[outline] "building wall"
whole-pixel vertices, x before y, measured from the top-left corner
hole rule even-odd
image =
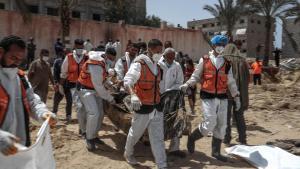
[[[150,39],[157,38],[164,42],[168,40],[172,41],[174,48],[178,51],[182,51],[192,57],[196,62],[202,56],[208,52],[209,48],[202,35],[201,30],[194,30],[170,28],[154,28],[121,24],[73,19],[71,22],[70,38],[72,42],[77,38],[90,39],[93,44],[98,45],[100,41],[106,40],[109,38],[116,39],[120,39],[124,53],[128,40],[135,42],[140,38],[144,41],[149,41]],[[22,18],[19,13],[11,11],[6,11],[0,10],[0,38],[12,34],[20,36],[26,40],[30,37],[34,37],[37,44],[37,53],[41,49],[45,48],[50,50],[54,55],[54,50],[53,46],[57,38],[61,36],[60,22],[58,17],[37,15],[32,15],[32,20],[29,24],[24,24]]]
[[[242,51],[242,52],[247,53],[247,56],[250,57],[263,56],[264,49],[263,46],[258,54],[256,51],[257,44],[258,45],[264,46],[265,37],[266,31],[264,26],[265,20],[266,19],[262,16],[257,15],[254,15],[250,16],[242,16],[236,24],[233,31],[232,30],[233,37],[234,39],[238,39],[242,41],[243,42]],[[226,26],[219,23],[217,19],[213,18],[209,19],[199,20],[196,20],[188,22],[188,28],[194,29],[198,28],[205,32],[211,37],[216,33],[225,31],[226,33]],[[237,35],[236,32],[240,29],[247,29],[246,34],[242,35]],[[274,25],[271,32],[271,36],[274,42],[274,38],[275,24],[272,25]],[[270,42],[271,47],[273,48],[273,42]],[[268,55],[271,55],[271,51],[270,54]]]
[[[80,19],[86,20],[99,20],[94,18],[94,15],[98,15],[100,18],[100,20],[104,20],[104,11],[103,9],[105,6],[104,0],[76,0],[78,1],[76,5],[73,10],[73,11],[80,12]],[[58,8],[59,4],[57,0],[25,0],[28,5],[32,6],[36,6],[38,9],[38,13],[41,14],[45,14],[46,16],[49,7],[58,10]],[[144,19],[146,15],[146,0],[126,0],[129,1],[132,5],[132,10],[137,13],[135,19]],[[5,4],[5,9],[8,10],[16,10],[16,8],[14,0],[0,0],[0,4],[1,3]]]
[[[282,47],[282,56],[292,58],[299,58],[300,56],[300,54],[295,51],[294,50],[285,32],[283,32],[282,37],[283,42]],[[294,19],[287,19],[286,21],[286,25],[288,32],[293,34],[292,35],[293,39],[297,42],[299,50],[300,50],[300,25],[299,21],[296,25],[294,22]]]

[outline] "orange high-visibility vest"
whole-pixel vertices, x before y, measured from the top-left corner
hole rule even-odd
[[[82,56],[84,57],[81,61],[80,63],[77,63],[73,56],[73,53],[70,53],[67,55],[68,59],[68,71],[67,80],[72,83],[76,83],[77,81],[82,68],[82,67],[87,59],[87,56],[86,55]]]
[[[261,74],[262,72],[262,62],[258,61],[260,62],[254,62],[251,66],[251,67],[253,70],[253,74]]]
[[[106,67],[105,63],[103,62],[105,61],[99,61],[91,60],[89,59],[83,66],[81,72],[79,76],[78,81],[81,85],[90,89],[94,89],[94,86],[92,82],[90,72],[88,70],[88,65],[97,65],[101,66],[103,70],[103,75],[102,73],[103,79],[103,81],[105,81],[107,76]],[[99,76],[101,76],[100,74]]]
[[[139,61],[139,62],[141,65],[141,74],[139,79],[135,85],[134,89],[136,94],[144,106],[145,105],[154,105],[159,104],[160,100],[160,91],[159,84],[161,80],[161,71],[158,65],[158,72],[156,76],[153,74],[147,64],[143,61]]]
[[[220,95],[221,94],[226,94],[227,90],[227,86],[228,76],[227,78],[228,72],[230,70],[226,70],[228,66],[229,63],[230,65],[229,61],[225,60],[223,65],[218,71],[217,69],[209,58],[210,57],[204,57],[203,60],[203,71],[201,85],[201,91],[203,91],[210,94]]]

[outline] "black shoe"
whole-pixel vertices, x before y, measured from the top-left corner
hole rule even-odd
[[[203,137],[203,136],[198,128],[196,128],[188,137],[187,148],[190,153],[194,153],[195,147],[195,141]]]
[[[88,151],[95,151],[96,149],[96,145],[94,139],[89,139],[91,140],[86,139],[86,142]]]
[[[98,138],[94,138],[93,140],[95,144],[102,145],[106,144],[102,141],[102,140]]]
[[[216,139],[218,138],[213,137],[212,142],[212,157],[216,158],[218,160],[223,162],[227,162],[228,161],[227,157],[224,156],[220,154],[222,141],[221,139]]]
[[[169,156],[173,156],[181,158],[186,158],[186,153],[182,151],[178,150],[177,151],[173,151],[168,153]]]

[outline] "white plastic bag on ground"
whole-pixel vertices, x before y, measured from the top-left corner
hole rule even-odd
[[[19,152],[16,154],[12,156],[4,156],[1,152],[0,155],[0,169],[55,169],[55,160],[53,155],[52,146],[51,140],[49,132],[49,128],[48,121],[44,122],[40,129],[38,133],[38,136],[35,144],[28,148],[24,148],[20,147]]]
[[[228,148],[224,150],[229,154],[238,156],[246,160],[251,164],[256,167],[260,169],[300,169],[300,157],[294,155],[285,151],[284,150],[277,147],[264,145],[262,146],[251,146],[238,145]]]

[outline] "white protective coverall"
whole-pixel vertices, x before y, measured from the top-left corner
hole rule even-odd
[[[80,119],[86,119],[85,112],[84,112],[85,110],[79,98],[77,89],[76,88],[72,88],[71,91],[73,104],[75,105],[77,114],[77,118]],[[68,75],[68,57],[65,57],[65,58],[62,64],[61,69],[61,75],[60,75],[62,79],[67,79]],[[76,53],[76,50],[73,50],[73,57],[78,64],[84,59],[84,55],[88,52],[85,50],[84,49],[82,56],[78,56]],[[82,123],[79,123],[79,127],[81,131],[85,131],[86,130],[85,127],[80,125]]]
[[[79,122],[81,126],[85,126],[86,135],[86,139],[90,140],[96,138],[98,132],[101,127],[102,122],[104,117],[103,103],[103,99],[108,101],[109,102],[110,102],[114,99],[110,93],[109,92],[103,85],[103,71],[106,71],[101,66],[97,65],[89,65],[88,67],[88,71],[90,72],[92,83],[95,89],[96,90],[82,89],[79,91],[79,95],[80,99],[84,106],[86,115],[86,120],[84,119],[79,120]],[[89,59],[97,61],[104,61],[105,63],[105,59],[101,56],[105,53],[103,52],[95,52],[91,51],[90,53],[89,51]]]
[[[225,99],[213,98],[215,99],[203,99],[202,101],[203,113],[203,122],[199,124],[199,129],[203,136],[207,136],[209,134],[208,133],[212,132],[214,137],[223,140],[225,135],[225,132],[227,124],[227,109],[228,101],[229,100]],[[203,72],[203,58],[201,58],[195,70],[190,79],[186,82],[189,86],[194,86],[197,82],[201,82],[201,80]],[[228,80],[227,82],[228,88],[233,97],[234,97],[239,94],[239,92],[236,85],[235,79],[233,77],[232,70],[231,67],[228,73]],[[209,57],[213,64],[217,69],[221,68],[225,61],[226,60],[222,57],[224,56],[220,56],[214,57],[213,52],[209,52]]]
[[[124,72],[125,70],[122,59],[121,57],[120,60],[119,58],[117,62],[116,62],[114,70],[116,71],[117,75],[117,79],[121,81],[123,81],[125,76],[125,72]],[[131,60],[128,52],[126,52],[124,57],[125,57],[127,65],[128,65],[128,69],[129,69],[132,63],[132,60]]]
[[[179,87],[183,84],[184,80],[184,77],[183,72],[179,63],[175,61],[170,65],[168,65],[163,57],[162,57],[158,63],[160,67],[163,71],[163,77],[161,82],[160,83],[160,93],[162,94],[168,91],[175,90],[180,90]],[[180,150],[179,149],[180,144],[180,140],[178,137],[174,137],[171,141],[169,149],[169,152],[176,151]]]
[[[163,113],[155,109],[149,114],[142,114],[134,113],[132,120],[132,125],[129,131],[127,138],[125,149],[125,153],[130,156],[132,156],[134,151],[134,146],[139,140],[143,134],[146,129],[148,128],[149,137],[152,151],[154,155],[156,164],[158,168],[162,168],[167,167],[167,162],[166,158],[164,138],[163,119]],[[129,70],[125,76],[124,81],[124,86],[133,88],[135,84],[139,80],[141,73],[141,64],[136,61],[144,60],[154,75],[157,75],[158,69],[157,63],[153,63],[151,59],[147,56],[142,54],[135,59]]]
[[[13,68],[0,68],[0,81],[1,85],[5,90],[10,97],[8,109],[6,114],[5,119],[0,129],[10,133],[20,138],[20,144],[25,145],[26,141],[26,128],[24,112],[24,108],[22,100],[21,82],[19,77],[17,74],[18,70],[17,68],[11,69]],[[46,106],[41,100],[39,96],[33,92],[33,89],[29,82],[27,78],[26,79],[29,85],[29,87],[26,91],[28,101],[30,105],[31,113],[30,115],[32,118],[41,122],[43,121],[42,116],[46,113],[50,112],[46,107]]]

